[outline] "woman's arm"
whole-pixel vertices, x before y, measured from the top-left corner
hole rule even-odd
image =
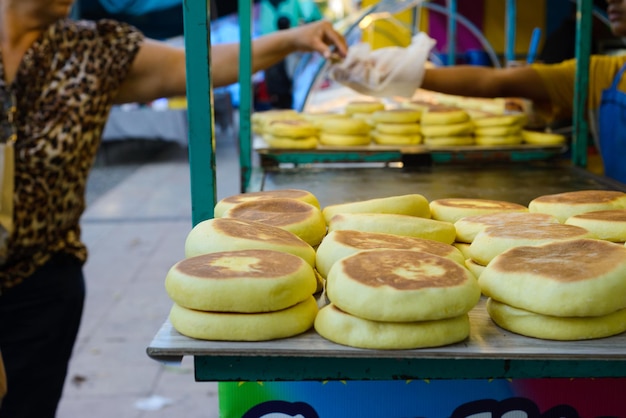
[[[252,71],[256,72],[267,68],[279,62],[288,55],[295,52],[317,52],[327,58],[331,55],[331,47],[335,47],[338,54],[345,57],[347,50],[347,46],[344,38],[334,30],[331,24],[325,20],[289,29],[279,31],[256,38],[252,45]],[[212,47],[213,53],[212,64],[213,85],[218,86],[228,85],[237,81],[239,57],[239,44],[220,44]]]
[[[186,94],[186,70],[185,53],[182,49],[173,47],[162,42],[146,39],[138,52],[129,74],[121,86],[115,103],[136,102],[146,102],[163,97],[181,96]],[[298,51],[319,53],[326,57],[330,56],[331,47],[335,47],[338,54],[345,57],[347,46],[343,37],[335,31],[329,22],[320,21],[290,29],[280,31],[257,38],[252,42],[252,68],[254,72],[267,68],[283,59],[291,53]],[[234,83],[238,80],[239,66],[239,43],[213,45],[211,49],[211,69],[213,86],[219,87]]]

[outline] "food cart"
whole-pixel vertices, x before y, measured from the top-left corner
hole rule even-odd
[[[313,330],[292,338],[262,342],[232,342],[195,340],[181,335],[166,320],[147,348],[148,355],[157,361],[175,362],[186,356],[193,356],[196,381],[233,382],[219,396],[234,396],[230,406],[239,412],[224,412],[224,416],[262,417],[274,413],[305,416],[387,417],[402,416],[471,416],[482,412],[500,416],[511,411],[523,411],[528,416],[548,416],[536,414],[543,408],[561,408],[560,417],[589,416],[625,416],[626,407],[623,395],[626,386],[626,334],[596,340],[568,342],[538,340],[510,333],[492,323],[481,301],[470,313],[471,332],[468,340],[448,346],[413,350],[371,350],[346,347],[325,340]],[[591,173],[584,168],[586,151],[586,127],[579,112],[575,125],[571,161],[555,158],[506,159],[485,164],[457,160],[454,164],[428,164],[371,166],[366,159],[353,164],[304,164],[284,169],[279,165],[252,170],[245,154],[251,152],[250,143],[242,140],[242,180],[246,191],[274,190],[288,188],[306,189],[316,195],[322,205],[409,193],[420,193],[430,200],[449,197],[497,199],[525,204],[538,195],[585,189],[626,190],[626,185]],[[187,49],[195,52],[188,55],[189,144],[194,225],[213,216],[215,201],[215,162],[210,103],[211,91],[207,35],[206,2],[187,1],[184,5]],[[246,105],[250,70],[249,42],[242,42],[242,75],[241,125],[242,137],[250,136],[250,108]],[[585,10],[589,11],[590,1],[578,1],[581,32],[589,31]],[[578,113],[584,101],[585,89],[577,89]],[[250,21],[249,10],[240,3],[241,20]],[[582,64],[577,79],[584,86],[587,71]],[[578,56],[589,56],[582,36]],[[249,34],[242,24],[242,41]]]

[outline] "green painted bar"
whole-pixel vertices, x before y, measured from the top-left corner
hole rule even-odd
[[[447,58],[447,65],[451,66],[456,64],[456,60],[457,28],[457,0],[447,0],[448,15],[447,40],[448,53]]]
[[[276,163],[292,163],[296,165],[318,163],[341,162],[381,162],[402,161],[402,153],[399,151],[392,151],[373,153],[343,152],[339,153],[328,153],[322,152],[308,151],[304,153],[303,152],[267,154],[263,156],[264,159],[271,160]]]
[[[573,111],[573,122],[572,161],[574,165],[585,167],[587,164],[588,128],[586,104],[588,96],[589,70],[589,61],[591,46],[592,6],[592,0],[577,0],[577,14],[576,21],[577,25],[576,38],[576,53],[577,63],[575,81]]]
[[[472,162],[479,163],[493,161],[510,161],[519,162],[528,161],[545,160],[556,157],[562,152],[547,150],[539,150],[533,151],[526,150],[522,151],[491,151],[468,153],[442,152],[431,153],[433,163]]]
[[[596,377],[626,377],[626,362],[620,361],[544,360],[461,359],[439,358],[407,359],[399,356],[397,359],[389,358],[331,358],[265,357],[231,357],[195,356],[194,360],[196,381],[251,381],[352,380],[393,380],[438,379],[559,378]]]
[[[507,61],[508,62],[515,60],[516,29],[517,9],[516,4],[516,0],[506,0],[506,20],[505,24],[506,36],[505,65]]]
[[[252,143],[251,118],[253,98],[252,95],[252,52],[251,48],[252,36],[251,0],[238,0],[238,7],[240,34],[240,50],[239,73],[240,96],[239,99],[239,135],[240,153],[239,158],[240,162],[241,184],[241,192],[245,191],[250,180],[252,165]]]
[[[209,12],[206,1],[185,0],[183,5],[185,49],[194,53],[186,53],[188,134],[188,146],[190,170],[192,210],[192,220],[193,226],[204,220],[212,218],[214,214],[213,209],[216,202],[216,173],[214,127],[213,114],[213,93],[210,66],[211,61],[210,52]]]

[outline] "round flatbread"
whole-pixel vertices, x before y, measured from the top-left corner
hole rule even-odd
[[[340,213],[382,213],[401,214],[426,218],[430,218],[430,210],[428,201],[422,194],[407,194],[405,195],[391,196],[337,204],[325,206],[322,211],[327,224],[332,217]]]
[[[608,210],[588,212],[572,216],[565,221],[565,224],[573,225],[585,228],[594,234],[597,238],[607,240],[613,242],[626,242],[626,209],[616,209],[612,210]]]
[[[619,334],[626,331],[626,308],[603,316],[587,317],[560,317],[543,315],[512,307],[489,298],[485,307],[493,321],[502,328],[518,334],[541,339],[568,341],[603,338]]]
[[[422,114],[430,109],[430,108],[435,106],[434,104],[426,101],[418,100],[412,100],[408,101],[400,102],[400,106],[403,108],[413,109],[422,112]]]
[[[416,124],[420,120],[421,116],[421,112],[415,109],[401,108],[397,108],[395,109],[380,110],[372,113],[371,118],[376,124],[381,123],[408,124]]]
[[[224,212],[222,217],[246,220],[263,223],[284,229],[293,233],[310,245],[314,247],[318,245],[326,233],[326,223],[320,209],[308,203],[293,199],[276,198],[274,199],[253,200],[237,204]]]
[[[558,219],[552,215],[540,213],[536,213],[508,211],[509,212],[497,212],[479,215],[467,216],[460,219],[454,223],[457,232],[456,241],[471,244],[477,234],[488,226],[498,226],[510,224],[515,224],[526,225],[530,224],[559,223]]]
[[[251,113],[251,121],[254,123],[258,123],[262,121],[270,121],[286,119],[291,119],[294,117],[298,118],[299,116],[298,112],[293,109],[273,109],[265,111],[255,112]]]
[[[566,143],[567,137],[561,134],[552,133],[535,131],[527,130],[522,130],[521,134],[524,141],[529,144],[540,145],[557,145]]]
[[[280,198],[286,198],[298,200],[308,203],[320,209],[320,204],[316,196],[309,191],[297,189],[282,189],[278,190],[271,190],[238,194],[226,197],[217,202],[214,209],[214,217],[221,217],[225,211],[237,204],[249,201]]]
[[[260,112],[256,112],[251,115],[251,120],[253,131],[258,134],[262,134],[265,133],[268,125],[276,121],[287,120],[302,120],[303,118],[299,113],[292,109],[276,109]]]
[[[452,223],[413,216],[397,214],[381,213],[339,213],[331,218],[328,224],[328,232],[339,230],[354,230],[366,232],[371,232],[386,233],[396,235],[420,238],[429,239],[449,244],[453,244],[456,234],[456,230]]]
[[[375,122],[372,119],[372,114],[370,113],[354,113],[349,116],[353,119],[357,119],[362,121],[368,124],[371,128],[375,126]]]
[[[476,145],[489,146],[498,146],[517,145],[522,143],[522,136],[518,135],[494,136],[480,135],[475,135],[475,141]]]
[[[333,264],[342,258],[362,250],[379,249],[398,249],[422,251],[450,259],[463,266],[465,259],[459,250],[454,246],[431,240],[394,235],[390,234],[365,232],[349,230],[331,231],[323,240],[316,252],[316,268],[323,277],[327,277],[329,271]]]
[[[324,132],[322,132],[319,137],[319,144],[327,146],[363,146],[371,144],[371,138],[369,134],[357,134],[353,135],[347,134],[335,134]]]
[[[524,212],[528,211],[527,207],[516,203],[497,200],[470,198],[445,198],[443,199],[437,199],[430,202],[431,215],[433,219],[450,222],[454,223],[463,217],[479,215],[490,213],[509,211]]]
[[[307,120],[315,125],[319,130],[322,124],[325,120],[332,119],[346,119],[350,116],[342,113],[326,112],[305,112],[300,114]]]
[[[454,242],[452,245],[458,249],[462,254],[465,259],[470,259],[469,252],[470,243],[456,242]]]
[[[327,278],[326,291],[328,299],[342,310],[358,317],[375,321],[406,322],[435,320],[454,317],[467,313],[475,306],[480,297],[480,289],[474,276],[465,268],[452,260],[432,254],[408,250],[388,249],[364,250],[343,258],[332,265]]]
[[[192,338],[206,340],[229,341],[264,341],[290,337],[306,332],[313,326],[318,309],[315,297],[311,296],[305,300],[295,305],[282,310],[263,313],[233,313],[207,312],[189,309],[174,304],[169,315],[169,319],[173,327],[182,334]]]
[[[361,119],[349,118],[341,119],[340,117],[335,119],[331,119],[325,120],[320,123],[320,129],[321,133],[336,135],[357,136],[369,135],[371,129],[370,125]]]
[[[466,122],[470,120],[469,114],[465,110],[457,108],[445,106],[430,106],[428,110],[423,113],[421,117],[421,121],[422,127],[430,125],[446,125]]]
[[[490,136],[505,137],[511,135],[521,135],[522,129],[520,125],[514,125],[493,126],[481,127],[476,127],[474,131],[476,136]]]
[[[380,132],[372,131],[371,136],[375,144],[382,145],[416,145],[422,143],[422,136],[418,134],[409,134],[405,135],[399,134],[387,134]]]
[[[482,117],[473,118],[473,122],[477,128],[478,127],[482,128],[486,127],[520,125],[525,122],[526,118],[524,114],[510,114],[508,115],[493,115]]]
[[[305,299],[316,291],[317,285],[312,267],[298,256],[271,250],[241,250],[239,251],[227,251],[202,255],[181,260],[169,269],[165,281],[165,288],[171,299],[181,306],[196,310],[228,312],[264,312],[278,310],[291,306]]]
[[[626,193],[618,191],[602,190],[582,190],[541,196],[534,199],[528,205],[530,212],[538,212],[551,214],[558,218],[561,223],[565,222],[569,217],[587,212],[602,210],[617,209],[626,209]]]
[[[382,102],[373,100],[372,101],[368,101],[352,101],[346,104],[345,108],[345,112],[350,115],[356,113],[372,113],[376,111],[384,110],[385,106]]]
[[[468,258],[468,259],[465,260],[464,264],[469,271],[478,279],[480,276],[485,267],[485,266],[479,264]]]
[[[493,258],[509,249],[520,246],[533,246],[555,241],[561,241],[596,237],[586,229],[570,225],[566,225],[558,223],[546,223],[544,224],[510,224],[495,226],[490,226],[480,231],[475,237],[469,249],[470,258],[479,264],[486,266]]]
[[[313,149],[317,148],[319,142],[317,136],[313,136],[304,138],[297,138],[279,137],[272,135],[268,134],[264,134],[263,137],[264,142],[271,148],[290,149]]]
[[[296,120],[279,120],[269,123],[266,127],[265,132],[276,137],[297,138],[304,138],[315,137],[318,133],[318,128],[311,122],[305,119],[298,119]]]
[[[187,236],[185,243],[185,257],[188,258],[204,254],[225,251],[232,251],[252,249],[263,249],[279,251],[299,256],[314,267],[316,254],[313,247],[291,232],[277,227],[257,222],[230,218],[214,218],[200,222],[194,226]]]
[[[603,316],[626,308],[626,250],[625,246],[601,240],[583,239],[548,243],[543,245],[516,247],[501,254],[488,264],[480,276],[478,282],[484,294],[498,301],[514,307],[549,316],[574,317]]]
[[[417,123],[377,123],[375,127],[377,131],[384,134],[393,135],[420,135],[421,131],[420,125]]]
[[[464,122],[440,125],[432,125],[422,124],[421,129],[421,133],[425,136],[430,138],[437,137],[463,136],[472,134],[474,130],[474,126],[471,121]]]
[[[332,304],[330,304],[320,309],[315,321],[314,326],[316,330],[323,338],[339,344],[358,348],[387,350],[400,349],[412,349],[443,346],[462,341],[469,336],[470,328],[469,318],[467,314],[452,318],[433,321],[409,322],[400,323],[396,322],[381,322],[368,320],[351,315],[344,312]]]

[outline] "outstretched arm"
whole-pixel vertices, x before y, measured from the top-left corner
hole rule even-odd
[[[185,51],[155,40],[145,39],[139,51],[128,76],[122,85],[116,99],[116,103],[137,102],[146,102],[163,97],[181,96],[186,94],[186,74]],[[293,52],[317,52],[328,58],[332,47],[336,48],[336,52],[344,57],[348,49],[345,40],[327,21],[319,21],[294,28],[280,31],[257,38],[252,42],[252,62],[253,72],[265,69],[280,61]],[[239,43],[215,45],[211,47],[212,81],[215,87],[231,84],[237,81],[239,70]]]
[[[538,103],[545,103],[549,101],[548,92],[537,72],[530,66],[500,69],[485,67],[464,65],[460,66],[440,67],[426,70],[422,85],[423,89],[449,94],[473,97],[523,97]]]
[[[332,45],[341,56],[345,56],[347,49],[345,39],[335,31],[330,23],[326,21],[319,21],[305,25],[275,32],[255,39],[252,45],[252,68],[253,72],[265,69],[279,62],[288,55],[295,52],[317,52],[328,58],[331,52]],[[239,44],[219,44],[212,47],[213,56],[212,64],[213,85],[218,86],[228,85],[237,81],[239,57]]]

